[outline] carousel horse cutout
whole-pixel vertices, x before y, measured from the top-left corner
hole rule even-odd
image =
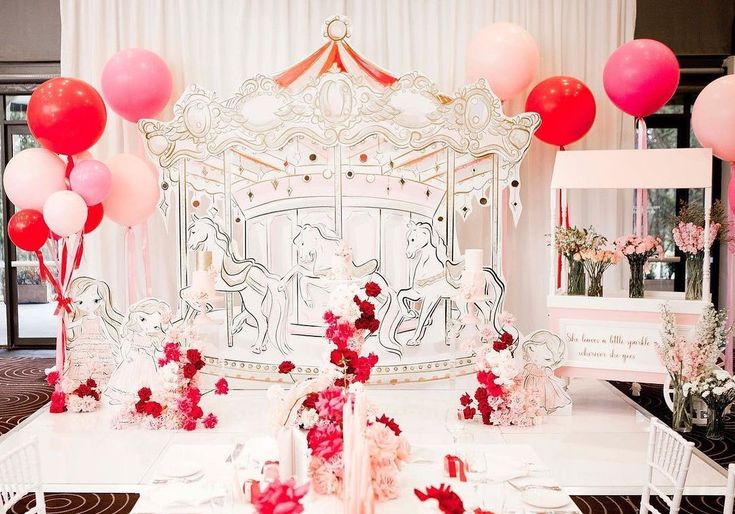
[[[233,318],[232,329],[233,334],[239,333],[246,324],[257,330],[257,337],[250,350],[256,354],[268,349],[268,343],[273,344],[284,356],[293,350],[287,340],[288,297],[285,291],[279,287],[280,283],[279,277],[251,258],[241,258],[235,255],[230,236],[223,231],[213,216],[198,216],[193,214],[191,223],[188,229],[188,247],[193,250],[208,250],[213,252],[213,262],[216,267],[220,267],[220,274],[214,288],[219,292],[238,292],[242,301],[242,310]],[[184,319],[191,317],[196,308],[188,304]]]
[[[297,226],[298,231],[293,241],[297,254],[297,262],[280,280],[278,289],[283,292],[291,280],[296,276],[300,298],[309,308],[313,306],[310,290],[315,287],[328,292],[330,286],[329,273],[332,266],[332,259],[341,240],[335,233],[321,224],[307,224]],[[400,321],[400,310],[397,305],[395,292],[388,284],[385,278],[378,272],[379,264],[375,258],[358,265],[351,261],[350,277],[364,282],[373,281],[381,287],[376,316],[381,322],[377,335],[380,346],[388,352],[399,357],[402,355],[402,347],[396,336],[397,328]]]
[[[409,287],[399,291],[397,297],[404,318],[418,318],[415,330],[406,345],[411,346],[419,346],[438,306],[442,300],[455,302],[462,315],[467,313],[467,304],[456,300],[459,290],[463,263],[454,263],[448,259],[446,245],[430,223],[409,221],[406,236],[406,256],[411,262]],[[498,323],[498,316],[501,311],[506,286],[491,267],[483,267],[484,295],[493,300],[473,302],[485,322],[491,324],[499,334],[504,330]]]

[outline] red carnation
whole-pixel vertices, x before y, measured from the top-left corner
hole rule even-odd
[[[474,418],[476,411],[477,410],[469,405],[468,405],[463,409],[463,413],[464,419],[470,419]]]
[[[229,385],[226,379],[224,378],[220,378],[215,384],[215,395],[224,395],[228,394],[229,390]]]
[[[437,500],[439,509],[445,514],[464,514],[465,510],[462,500],[456,493],[452,491],[450,486],[441,483],[438,488],[431,486],[427,487],[426,492],[422,492],[417,489],[414,490],[415,495],[423,502],[429,499],[433,499]]]
[[[188,349],[186,353],[187,359],[188,360],[193,364],[195,364],[202,360],[201,353],[199,350],[195,349],[191,348],[193,349]]]
[[[199,405],[194,405],[191,409],[190,414],[192,418],[197,419],[201,418],[204,414],[202,409]]]
[[[136,401],[135,408],[136,412],[142,415],[145,411],[145,405],[146,405],[145,401],[141,400],[137,402]]]
[[[472,399],[469,394],[465,392],[461,397],[460,400],[461,405],[466,406],[471,404],[472,403]]]
[[[86,385],[91,388],[96,388],[97,386],[97,384],[95,380],[91,378],[90,378],[86,380]]]
[[[183,373],[184,377],[188,379],[192,379],[196,374],[198,370],[196,366],[195,365],[191,363],[187,363],[183,368]]]
[[[188,431],[192,431],[196,429],[196,420],[193,419],[189,417],[187,417],[182,420],[181,424],[181,428]]]
[[[46,380],[49,385],[56,385],[59,380],[61,374],[57,371],[51,371],[47,376]]]
[[[150,400],[152,393],[151,389],[147,387],[144,387],[138,390],[138,396],[140,400],[144,402]]]
[[[156,418],[160,417],[163,409],[160,403],[151,401],[145,403],[144,410],[146,414]]]
[[[178,362],[180,358],[180,348],[178,343],[170,342],[164,345],[164,351],[166,363],[172,361]]]
[[[357,357],[353,362],[353,369],[351,370],[355,375],[355,382],[365,383],[370,377],[371,370],[377,361],[377,356],[371,353],[368,357]]]
[[[309,393],[305,398],[302,404],[304,408],[314,409],[318,398],[318,393]]]
[[[294,363],[290,361],[287,360],[283,361],[279,364],[278,370],[280,374],[288,374],[292,372],[295,368],[296,367]]]
[[[328,311],[327,311],[323,314],[323,318],[326,323],[331,324],[337,321],[338,317],[333,314],[329,309]]]
[[[381,293],[381,289],[379,285],[376,283],[371,281],[365,284],[365,292],[368,297],[376,297]]]
[[[336,349],[331,351],[330,358],[330,362],[335,365],[341,367],[350,366],[357,357],[357,353],[355,351],[345,348],[343,349]]]
[[[384,413],[382,416],[376,419],[376,421],[383,424],[387,427],[392,430],[395,435],[398,436],[401,434],[401,430],[397,422],[393,418],[389,418]]]
[[[208,429],[212,429],[216,426],[218,422],[218,418],[213,413],[209,413],[203,420],[203,426]]]
[[[54,391],[51,395],[50,409],[49,409],[51,413],[63,413],[66,409],[66,394],[62,391]]]
[[[190,387],[186,392],[186,396],[194,405],[198,404],[201,399],[201,391],[196,387]]]

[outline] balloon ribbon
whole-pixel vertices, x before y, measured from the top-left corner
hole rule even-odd
[[[636,189],[636,206],[635,229],[637,236],[644,236],[648,234],[648,193],[647,189]],[[639,149],[647,149],[647,127],[644,119],[640,117],[636,118],[637,130],[637,143],[636,147]]]
[[[135,236],[132,225],[131,227],[127,227],[126,232],[125,244],[126,248],[127,282],[127,295],[128,305],[132,305],[136,301],[137,291],[135,279],[134,258]]]

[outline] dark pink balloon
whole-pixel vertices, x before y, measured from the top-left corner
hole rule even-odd
[[[171,97],[172,87],[172,78],[171,73],[165,61],[155,53],[149,50],[138,48],[131,48],[120,51],[108,60],[102,72],[101,85],[104,98],[112,110],[125,119],[132,122],[136,122],[141,119],[154,117],[162,111]]]
[[[108,167],[102,162],[92,159],[87,159],[76,163],[71,172],[69,179],[71,190],[79,194],[85,201],[88,206],[99,204],[106,199],[111,190],[112,180],[111,173]]]
[[[679,66],[675,54],[665,45],[655,40],[647,39],[639,39],[628,42],[616,49],[609,57],[603,72],[603,80],[605,91],[613,103],[623,111],[635,117],[645,117],[655,112],[668,102],[677,89],[679,81]]]

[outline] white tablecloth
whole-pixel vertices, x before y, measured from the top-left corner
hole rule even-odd
[[[149,483],[142,489],[140,499],[133,510],[134,514],[186,514],[214,512],[253,513],[253,506],[233,501],[231,491],[234,485],[232,465],[226,462],[231,450],[230,445],[218,444],[203,444],[193,445],[177,444],[170,446],[160,462],[169,469],[180,461],[183,467],[197,461],[203,472],[203,478],[187,484],[152,484],[155,479],[160,478],[161,469],[151,469]],[[468,511],[476,506],[478,502],[474,484],[464,483],[444,476],[441,458],[446,449],[435,446],[414,447],[412,459],[401,472],[402,493],[398,499],[377,504],[376,514],[402,514],[418,512],[437,512],[436,501],[430,500],[423,504],[415,497],[414,488],[424,490],[427,486],[448,483],[462,498]],[[472,446],[474,451],[486,453],[490,475],[503,469],[525,467],[529,470],[527,474],[511,481],[517,486],[528,484],[557,485],[548,474],[547,469],[530,446],[509,444],[479,445]],[[537,508],[523,503],[520,491],[507,483],[477,486],[485,500],[496,500],[499,493],[504,499],[505,513],[562,512],[579,512],[570,498],[566,506],[553,509]],[[328,497],[309,494],[304,500],[305,514],[343,514],[341,502],[335,497]],[[186,505],[160,506],[162,493],[168,488],[170,492],[178,488],[194,501]],[[263,454],[257,458],[267,457],[274,449],[259,441],[255,445]],[[197,500],[222,495],[229,499],[217,499],[218,506],[206,501],[199,505]]]

